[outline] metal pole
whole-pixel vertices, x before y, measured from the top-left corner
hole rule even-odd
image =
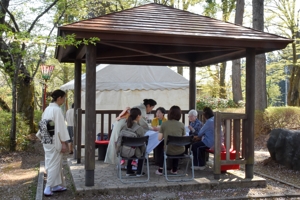
[[[47,91],[46,93],[47,89],[47,83],[46,85],[47,81],[48,80],[45,80],[44,87],[43,101],[43,111],[44,111],[46,107],[46,103]]]

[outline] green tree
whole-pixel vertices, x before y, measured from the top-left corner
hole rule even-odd
[[[11,109],[12,115],[10,138],[11,143],[10,148],[13,152],[16,147],[16,113],[18,112],[22,114],[22,115],[29,124],[31,131],[33,131],[34,103],[34,86],[32,81],[32,77],[25,64],[28,59],[27,54],[27,50],[37,41],[33,41],[38,37],[33,31],[35,27],[39,25],[39,21],[43,15],[44,15],[56,4],[58,0],[55,0],[49,3],[45,4],[46,5],[37,9],[32,8],[30,11],[37,11],[38,13],[32,22],[28,22],[26,18],[27,13],[22,10],[16,10],[14,6],[9,6],[11,2],[10,0],[0,0],[0,30],[1,34],[0,39],[0,56],[1,62],[0,67],[3,72],[8,75],[12,86],[12,105]],[[10,11],[14,9],[14,12]]]
[[[261,55],[256,55],[255,62],[255,109],[263,111],[267,106],[266,85],[266,59],[265,54],[259,54]],[[252,11],[253,19],[252,24],[253,22],[253,28],[257,30],[264,31],[264,0],[256,1],[258,0],[252,0]]]

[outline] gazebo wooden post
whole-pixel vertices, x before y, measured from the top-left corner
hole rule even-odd
[[[76,114],[78,108],[81,108],[81,69],[82,67],[81,60],[75,60],[75,66],[74,77],[75,75],[74,82],[75,80],[74,87],[74,128],[73,126],[74,132],[74,142],[73,140],[74,146],[74,159],[78,159],[77,160],[78,165],[81,161],[80,162],[81,157],[81,129],[79,130],[77,125]],[[79,140],[78,140],[78,136],[80,136],[80,140]],[[80,141],[80,143],[78,142],[79,141]]]
[[[85,129],[85,186],[94,186],[94,181],[95,159],[95,155],[96,121],[96,105],[95,107],[96,89],[96,46],[91,44],[86,46],[86,88],[85,119],[86,124]]]
[[[189,110],[193,109],[197,109],[196,106],[196,67],[194,63],[191,63],[190,66],[189,70],[190,74],[188,75],[190,75],[189,86]]]
[[[245,124],[245,129],[243,130],[247,131],[243,134],[245,144],[242,146],[245,147],[245,158],[246,162],[245,169],[245,177],[248,178],[253,178],[254,152],[254,126],[255,104],[255,49],[251,48],[247,48],[246,63],[246,108],[245,108],[247,119],[246,117]]]

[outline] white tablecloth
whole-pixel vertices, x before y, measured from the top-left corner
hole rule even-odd
[[[146,152],[149,154],[161,141],[158,140],[158,132],[152,130],[148,130],[145,134],[147,136],[149,136],[148,144]]]
[[[149,136],[147,149],[146,151],[148,154],[151,153],[152,150],[157,146],[158,146],[159,143],[163,141],[164,140],[159,141],[158,138],[158,133],[157,131],[149,130],[145,133],[145,136]],[[189,134],[189,132],[186,132],[186,136],[190,135]]]

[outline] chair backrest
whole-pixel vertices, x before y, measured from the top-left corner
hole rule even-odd
[[[124,146],[136,147],[147,146],[148,144],[148,142],[149,136],[137,137],[128,137],[124,136],[122,137],[121,146],[125,145]]]
[[[166,145],[184,146],[189,145],[192,143],[194,135],[193,137],[193,135],[189,136],[174,136],[168,135],[168,136],[167,140]]]

